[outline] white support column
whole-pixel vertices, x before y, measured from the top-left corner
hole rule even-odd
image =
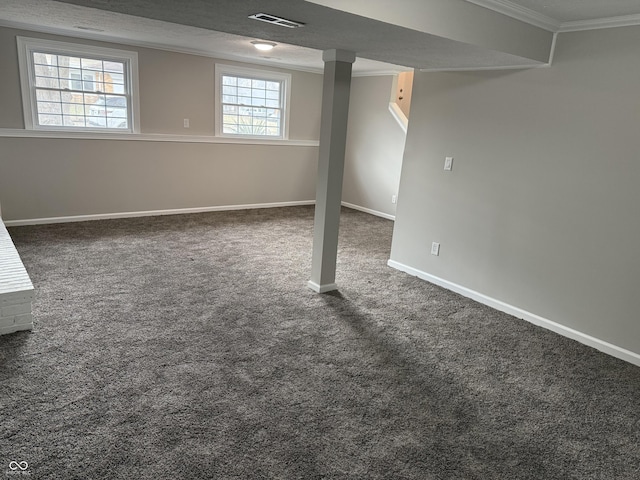
[[[323,293],[337,289],[335,278],[343,178],[352,65],[355,60],[355,53],[341,50],[328,50],[323,53],[324,69],[323,91],[317,185],[311,279],[307,285],[316,292]]]

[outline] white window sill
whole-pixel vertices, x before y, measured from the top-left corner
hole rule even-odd
[[[298,146],[305,147],[319,147],[319,140],[293,140],[250,138],[218,137],[214,136],[198,135],[158,134],[104,132],[106,133],[67,131],[56,131],[34,130],[0,128],[0,137],[19,138],[39,138],[64,139],[141,141],[154,142],[195,143],[229,144],[250,145]]]

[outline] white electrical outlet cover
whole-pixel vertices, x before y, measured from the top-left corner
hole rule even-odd
[[[440,244],[436,242],[432,242],[431,253],[433,255],[438,256],[439,254],[439,252]]]
[[[453,157],[446,157],[445,159],[444,170],[451,171],[452,169]]]

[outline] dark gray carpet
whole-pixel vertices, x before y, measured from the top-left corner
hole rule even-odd
[[[0,337],[0,474],[4,474],[10,461],[28,461],[31,478],[56,479],[446,479],[583,479],[630,480],[640,478],[640,369],[387,267],[392,222],[344,209],[338,270],[339,293],[317,295],[308,289],[313,209],[302,207],[10,228],[11,233],[36,288],[35,331]]]

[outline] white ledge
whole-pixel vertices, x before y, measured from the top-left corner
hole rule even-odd
[[[408,125],[408,119],[397,103],[393,102],[389,102],[389,110],[392,115],[399,125],[405,134],[407,133]]]
[[[319,140],[294,140],[247,138],[237,138],[200,135],[156,134],[118,133],[72,132],[0,128],[0,137],[19,138],[77,139],[88,140],[144,141],[149,142],[198,143],[223,144],[254,145],[286,146],[319,147]]]

